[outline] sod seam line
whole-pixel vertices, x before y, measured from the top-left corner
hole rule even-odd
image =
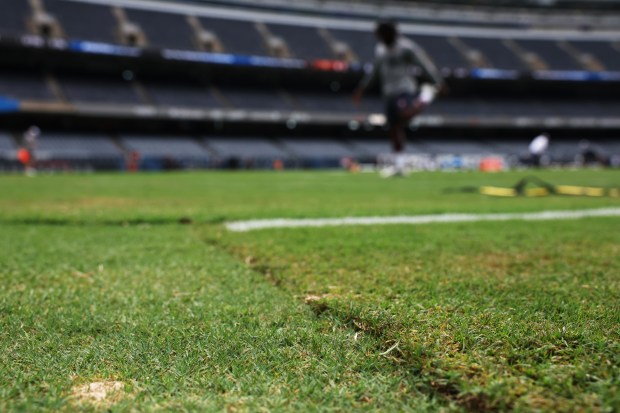
[[[245,232],[264,229],[287,228],[326,227],[332,226],[381,225],[391,225],[398,224],[415,225],[439,223],[457,223],[491,221],[507,221],[511,220],[532,221],[561,220],[570,220],[594,217],[609,217],[620,216],[620,208],[604,208],[600,209],[547,211],[524,213],[496,213],[482,214],[460,213],[407,216],[362,217],[327,218],[305,219],[265,219],[229,222],[225,224],[227,229],[234,232]]]

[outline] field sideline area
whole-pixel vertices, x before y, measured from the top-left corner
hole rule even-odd
[[[477,173],[419,173],[400,179],[381,179],[375,174],[333,172],[205,172],[150,174],[41,175],[34,178],[0,175],[0,411],[352,411],[475,411],[612,412],[620,409],[620,216],[547,221],[505,221],[283,228],[232,233],[225,224],[241,220],[412,216],[454,213],[483,214],[577,211],[620,207],[620,198],[555,196],[524,198],[498,198],[450,190],[470,186],[511,186],[533,172]],[[619,170],[585,170],[581,171],[536,171],[534,175],[556,185],[620,186]]]

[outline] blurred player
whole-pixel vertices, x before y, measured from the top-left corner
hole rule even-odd
[[[543,157],[548,149],[549,143],[549,135],[546,133],[542,133],[534,138],[530,144],[529,143],[528,149],[530,156],[530,161],[532,166],[536,167],[540,167],[543,163]]]
[[[353,99],[358,105],[361,101],[365,91],[375,80],[380,80],[392,147],[395,156],[394,165],[381,173],[385,176],[404,175],[405,163],[404,150],[406,138],[406,128],[412,119],[423,111],[433,100],[438,90],[445,90],[444,82],[439,72],[423,50],[415,43],[399,34],[395,23],[387,21],[377,23],[375,33],[378,43],[376,49],[376,55],[372,71],[365,76],[354,93]],[[415,75],[418,68],[422,70],[424,77],[429,79],[434,85],[426,84],[419,88]]]
[[[32,126],[23,134],[22,143],[22,148],[18,152],[18,158],[20,162],[24,165],[25,171],[26,176],[34,176],[36,173],[35,164],[35,160],[34,151],[35,151],[38,139],[41,133],[40,129],[36,126]]]

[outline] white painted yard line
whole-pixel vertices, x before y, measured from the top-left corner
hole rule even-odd
[[[546,211],[527,213],[470,214],[466,213],[407,216],[377,217],[356,217],[334,218],[304,219],[271,219],[253,220],[230,222],[226,224],[228,230],[236,232],[244,232],[263,229],[316,227],[366,225],[385,225],[402,224],[413,225],[437,223],[450,223],[517,220],[524,221],[565,220],[571,220],[592,217],[605,217],[620,216],[620,208],[604,208],[598,209],[563,211]]]

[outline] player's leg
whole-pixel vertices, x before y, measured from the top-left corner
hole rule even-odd
[[[407,136],[406,131],[411,119],[423,110],[423,103],[412,94],[401,94],[395,101],[395,107],[390,126],[390,135],[393,153],[394,153],[394,175],[402,176],[406,174],[406,170],[405,149]]]
[[[410,121],[424,111],[433,101],[437,93],[437,89],[435,86],[428,84],[424,84],[420,89],[420,93],[416,96],[412,95],[408,95],[405,100],[401,103],[402,107],[400,111],[401,119],[404,121]]]
[[[437,93],[437,89],[434,85],[424,84],[421,88],[419,95],[409,94],[402,94],[395,102],[395,109],[397,120],[391,123],[390,133],[393,149],[395,156],[395,169],[397,175],[405,175],[405,158],[404,151],[406,140],[406,130],[411,121],[425,110],[433,101]]]
[[[390,135],[392,147],[392,150],[394,154],[394,169],[395,175],[405,175],[405,156],[404,152],[406,141],[406,122],[401,121],[391,125],[390,130]]]
[[[382,171],[382,176],[386,177],[395,176],[403,176],[406,172],[406,157],[404,153],[406,144],[406,131],[411,119],[422,111],[425,106],[424,102],[419,101],[415,95],[404,93],[388,99],[386,109],[386,113],[389,126],[389,134],[391,143],[393,158],[393,163],[389,167]]]
[[[390,164],[381,171],[382,177],[389,177],[404,174],[404,150],[406,138],[405,130],[406,122],[402,118],[402,110],[407,106],[409,99],[404,95],[388,97],[386,103],[386,116],[389,127],[389,135],[393,158]]]
[[[401,118],[404,122],[409,122],[425,110],[427,106],[427,104],[423,102],[419,99],[413,99],[412,103],[403,109],[400,114]]]

